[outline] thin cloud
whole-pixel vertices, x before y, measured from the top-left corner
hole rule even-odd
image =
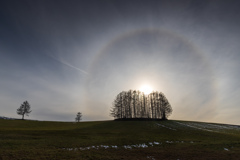
[[[51,55],[47,55],[49,56],[55,60],[67,66],[77,70],[86,75],[88,75],[88,72],[85,71],[70,64],[64,60],[62,59],[60,59]]]

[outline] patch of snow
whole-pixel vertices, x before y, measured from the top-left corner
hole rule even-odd
[[[157,125],[168,129],[176,131],[176,129],[171,128],[161,124],[157,123],[156,122]]]
[[[175,122],[177,123],[181,125],[182,125],[193,128],[206,131],[213,132],[217,132],[217,131],[206,129],[205,130],[205,126],[202,126],[202,128],[199,128],[199,124],[197,128],[197,126],[193,126],[198,124],[189,123],[185,123]]]
[[[229,149],[225,148],[224,149],[224,150],[229,151]]]
[[[213,132],[228,132],[225,130],[240,130],[240,126],[235,125],[219,124],[214,124],[204,123],[200,123],[184,122],[185,123],[179,122],[175,122],[181,125],[186,125],[184,126],[191,127],[197,129]]]
[[[110,147],[117,149],[119,147],[115,145]]]
[[[156,159],[152,156],[147,156],[147,159],[155,160]]]
[[[139,146],[143,148],[147,148],[148,146],[144,143],[145,144],[140,144]]]
[[[240,126],[234,125],[224,125],[230,129],[233,129],[240,130]]]
[[[116,145],[101,145],[99,146],[90,146],[86,147],[72,148],[63,148],[61,149],[70,151],[85,150],[96,149],[98,150],[100,148],[108,149],[110,148],[117,149],[120,147]],[[126,145],[121,146],[125,149],[141,148],[148,148],[150,146],[159,145],[163,143],[159,142],[153,141],[155,142],[141,143],[143,144],[127,145]],[[176,143],[184,143],[184,141],[164,141],[169,144]],[[191,143],[195,143],[192,141],[188,142]]]
[[[209,126],[213,128],[220,129],[230,129],[228,127],[221,125],[207,124]]]
[[[161,144],[158,142],[153,142],[153,144],[157,145]]]
[[[123,147],[126,149],[131,149],[133,148],[129,145],[124,145]]]
[[[166,143],[173,143],[173,141],[166,141]]]
[[[106,145],[105,145],[101,145],[99,146],[106,149],[110,147]]]

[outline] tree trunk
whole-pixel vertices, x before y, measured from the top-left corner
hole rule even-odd
[[[154,118],[154,116],[153,113],[154,115],[153,110],[153,102],[152,95],[150,95],[151,105],[152,114],[152,118]]]
[[[134,112],[134,118],[136,118],[136,108],[135,95],[135,91],[134,93],[133,100]]]
[[[163,112],[163,118],[161,119],[166,120],[166,118],[165,109]]]

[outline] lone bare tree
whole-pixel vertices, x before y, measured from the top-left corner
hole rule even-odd
[[[24,115],[30,116],[28,115],[33,111],[29,110],[31,109],[29,102],[28,104],[28,101],[24,101],[22,105],[21,103],[21,106],[17,109],[17,113],[18,115],[22,115],[22,121],[24,119]]]
[[[80,120],[82,120],[82,113],[80,112],[78,112],[75,119],[78,123]]]

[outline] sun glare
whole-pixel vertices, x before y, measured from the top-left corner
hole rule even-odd
[[[143,85],[140,89],[140,91],[144,92],[144,94],[148,94],[152,92],[153,91],[152,87],[151,87],[148,85]]]

